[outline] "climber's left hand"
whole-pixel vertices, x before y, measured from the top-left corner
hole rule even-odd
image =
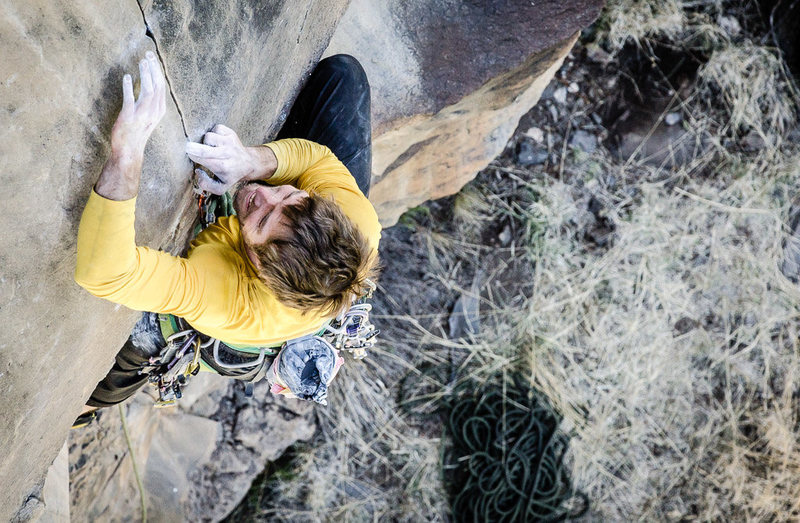
[[[119,155],[142,156],[147,142],[153,131],[166,112],[166,80],[154,52],[147,52],[145,59],[141,60],[139,64],[140,80],[140,90],[138,100],[134,100],[133,83],[131,75],[127,74],[123,77],[123,103],[122,108],[112,129],[111,138],[112,155]]]

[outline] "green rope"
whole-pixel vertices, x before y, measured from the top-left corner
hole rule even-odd
[[[123,408],[121,404],[118,405],[123,431],[128,448],[132,463],[135,477],[140,496],[142,516],[142,522],[146,523],[147,519],[147,510],[145,492],[143,485],[137,466],[134,452],[127,425],[126,416]]]
[[[452,439],[452,447],[445,457],[445,470],[451,470],[449,485],[452,495],[452,510],[455,521],[559,521],[580,516],[588,510],[588,498],[572,489],[569,475],[562,463],[569,439],[557,430],[561,420],[541,395],[517,381],[503,385],[501,377],[492,384],[477,388],[473,382],[462,387],[451,403],[446,424]],[[564,505],[571,501],[574,506],[580,498],[577,511],[573,513]]]

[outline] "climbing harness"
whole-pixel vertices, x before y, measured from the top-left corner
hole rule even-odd
[[[269,347],[240,347],[227,344],[198,332],[181,318],[165,314],[158,314],[162,335],[167,344],[157,356],[152,357],[144,364],[139,372],[148,375],[148,379],[159,392],[155,407],[172,407],[182,396],[182,391],[188,380],[202,369],[246,382],[245,395],[252,396],[252,384],[266,377],[273,387],[277,384],[286,390],[285,382],[279,378],[276,356],[288,347],[309,347],[328,348],[338,357],[338,351],[342,350],[350,353],[355,361],[366,357],[368,349],[374,346],[379,332],[369,320],[369,313],[372,307],[368,302],[377,286],[372,282],[366,279],[367,290],[347,311],[323,325],[318,332],[297,338]],[[195,188],[198,200],[199,224],[195,229],[195,235],[213,223],[217,217],[234,214],[231,194],[213,195]],[[325,404],[325,394],[320,394],[315,401]]]
[[[158,355],[150,358],[140,369],[140,374],[147,374],[149,382],[154,385],[158,393],[155,407],[172,407],[182,396],[182,390],[190,378],[198,373],[202,368],[218,374],[251,383],[263,379],[272,360],[278,353],[280,346],[235,348],[216,339],[204,335],[193,328],[183,319],[167,314],[158,314],[162,337],[167,343]],[[252,389],[249,385],[246,389],[248,396]]]
[[[155,404],[156,408],[173,406],[176,400],[182,398],[182,388],[186,383],[188,377],[196,375],[200,369],[200,352],[201,342],[199,333],[192,329],[184,329],[165,337],[166,345],[159,355],[151,358],[143,366],[139,373],[148,375],[148,380],[156,387],[159,397]]]

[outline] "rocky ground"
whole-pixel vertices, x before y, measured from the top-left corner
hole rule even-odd
[[[102,409],[98,420],[85,428],[73,430],[69,437],[70,516],[76,520],[136,520],[142,518],[137,478],[146,490],[147,512],[149,519],[159,521],[221,519],[233,509],[260,471],[260,463],[279,458],[294,441],[311,438],[315,428],[308,404],[286,400],[269,394],[266,382],[256,384],[252,397],[247,397],[242,383],[209,374],[201,374],[189,382],[179,406],[167,409],[154,409],[149,386],[121,408]],[[135,471],[132,466],[131,448],[138,466]]]

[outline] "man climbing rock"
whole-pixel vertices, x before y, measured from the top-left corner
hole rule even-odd
[[[123,76],[123,106],[111,132],[111,152],[85,208],[79,228],[75,280],[93,295],[145,312],[106,377],[97,386],[79,420],[91,419],[94,409],[114,405],[130,397],[149,380],[162,387],[162,401],[187,378],[201,368],[250,381],[269,375],[273,391],[324,403],[328,384],[342,363],[336,350],[311,336],[349,308],[367,289],[376,267],[380,225],[368,198],[371,169],[369,85],[362,68],[354,58],[342,54],[321,61],[298,97],[277,140],[262,146],[245,147],[234,131],[220,124],[204,136],[203,143],[187,143],[186,153],[204,168],[196,170],[199,188],[218,196],[232,189],[236,216],[221,217],[195,237],[185,259],[135,244],[134,213],[146,142],[166,111],[166,82],[157,59],[151,51],[139,64],[140,92],[135,100],[131,75]],[[178,366],[186,370],[178,381],[174,375]]]

